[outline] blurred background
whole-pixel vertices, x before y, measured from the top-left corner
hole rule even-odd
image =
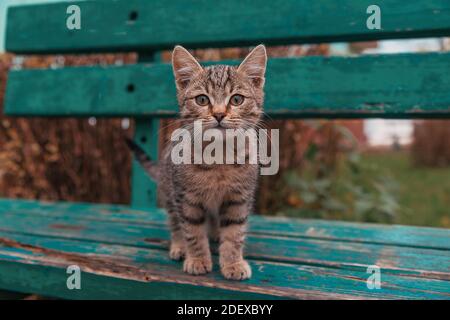
[[[258,191],[255,211],[260,214],[270,215],[445,227],[450,229],[450,121],[446,120],[283,120],[264,119],[266,128],[280,128],[280,172],[275,176],[262,177]],[[0,1],[0,197],[128,204],[130,200],[131,156],[122,140],[123,134],[132,135],[134,125],[132,119],[62,119],[56,121],[43,118],[35,119],[9,118],[1,112],[8,69],[61,67],[79,65],[118,65],[136,63],[136,53],[116,54],[38,56],[16,56],[2,52],[5,9],[11,3],[36,3],[40,1]],[[268,48],[269,57],[284,57],[322,55],[349,55],[450,50],[450,39],[437,39],[390,41],[312,45],[297,45]],[[217,50],[194,50],[194,54],[202,60],[241,59],[249,52],[249,48],[228,48]],[[161,120],[161,147],[173,128],[171,120]],[[170,60],[170,52],[164,52],[164,60]]]

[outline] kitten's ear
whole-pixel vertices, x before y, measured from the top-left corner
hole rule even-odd
[[[179,89],[184,89],[195,74],[199,73],[203,70],[201,66],[197,61],[186,49],[181,46],[176,46],[173,51],[172,56],[172,65],[177,87]]]
[[[239,66],[237,71],[248,77],[256,87],[262,88],[264,86],[264,82],[265,78],[264,78],[266,67],[267,61],[267,57],[265,45],[259,45],[250,52],[244,60]]]

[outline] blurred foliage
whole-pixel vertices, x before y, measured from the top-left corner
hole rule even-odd
[[[351,132],[344,126],[335,122],[313,122],[314,129],[321,135],[330,137],[319,142],[311,142],[304,154],[304,161],[301,169],[289,169],[283,175],[282,183],[278,187],[277,196],[287,201],[280,202],[280,206],[273,211],[278,215],[299,216],[303,217],[389,223],[394,222],[399,206],[396,194],[398,186],[394,179],[387,175],[367,174],[370,172],[374,173],[377,169],[366,164],[361,160],[356,141]]]
[[[450,120],[419,120],[414,122],[414,137],[411,149],[412,157],[415,165],[419,166],[436,167],[450,167]]]
[[[375,179],[381,175],[387,175],[392,177],[399,183],[395,193],[399,203],[399,208],[395,223],[411,225],[439,227],[450,228],[450,167],[438,167],[416,166],[409,152],[406,150],[398,152],[374,151],[366,152],[362,154],[361,159],[365,166],[372,168],[365,173],[368,179]]]

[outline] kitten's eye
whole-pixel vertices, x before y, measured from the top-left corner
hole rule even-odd
[[[195,100],[197,104],[201,106],[205,106],[209,104],[209,98],[205,95],[200,95],[196,97],[195,96]]]
[[[244,100],[244,97],[242,95],[236,94],[231,97],[230,102],[232,105],[237,106],[242,104]]]

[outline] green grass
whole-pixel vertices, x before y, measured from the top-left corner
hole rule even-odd
[[[387,152],[383,153],[373,153],[363,154],[361,160],[365,165],[374,169],[367,171],[374,179],[376,175],[384,175],[389,176],[396,180],[398,184],[397,199],[399,203],[400,207],[395,219],[395,223],[410,225],[442,227],[450,228],[450,168],[434,168],[418,167],[413,165],[408,152]]]

